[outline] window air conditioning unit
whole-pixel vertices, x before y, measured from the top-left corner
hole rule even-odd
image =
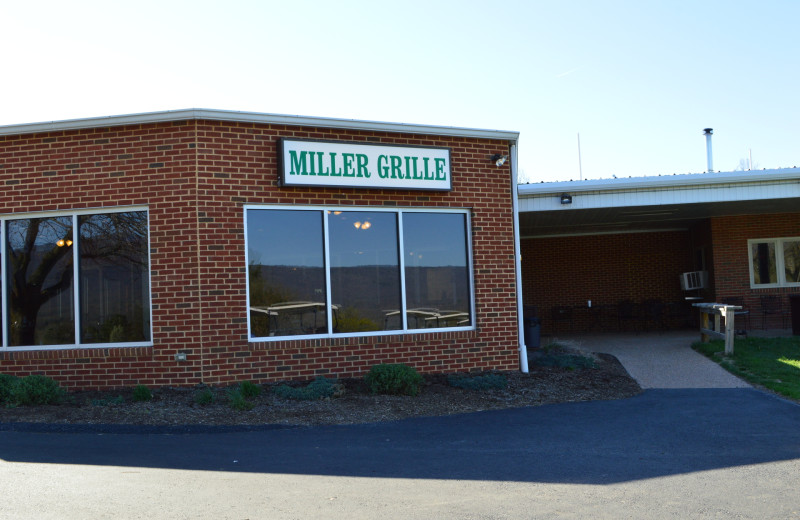
[[[701,289],[706,288],[708,281],[708,275],[707,271],[694,271],[680,274],[681,288],[685,291]]]

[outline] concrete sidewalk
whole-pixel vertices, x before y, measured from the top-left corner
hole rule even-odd
[[[608,333],[563,336],[552,340],[574,345],[584,351],[606,353],[613,355],[621,362],[631,376],[645,389],[712,388],[748,388],[749,384],[726,371],[717,364],[691,349],[691,344],[699,340],[698,331],[669,331],[658,334]]]

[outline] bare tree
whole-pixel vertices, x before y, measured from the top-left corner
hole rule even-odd
[[[44,305],[59,295],[73,288],[73,265],[77,256],[74,251],[72,216],[11,220],[7,226],[8,242],[7,246],[8,262],[9,310],[9,343],[14,346],[37,345],[37,333]],[[120,212],[79,217],[81,247],[80,251],[81,261],[86,263],[131,265],[146,269],[147,261],[146,243],[147,231],[147,212]],[[55,337],[50,339],[59,342],[74,342],[74,310],[70,305],[67,311],[58,314]],[[70,318],[63,318],[68,311]]]
[[[30,219],[10,222],[8,227],[9,241],[8,253],[9,265],[9,297],[11,321],[10,340],[12,345],[35,345],[35,333],[39,316],[39,312],[43,305],[72,286],[72,227],[70,218],[53,218],[51,219]]]
[[[760,166],[756,163],[751,164],[750,159],[746,158],[740,158],[738,166],[733,171],[744,171],[755,170]]]

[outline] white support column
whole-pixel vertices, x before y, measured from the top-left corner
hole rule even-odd
[[[732,356],[734,352],[735,324],[735,310],[728,306],[726,306],[721,309],[721,315],[724,319],[725,325],[725,348],[724,352],[726,356]]]

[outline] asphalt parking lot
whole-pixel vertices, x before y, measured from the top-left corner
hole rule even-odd
[[[573,403],[366,425],[301,428],[264,428],[247,431],[173,429],[161,430],[8,427],[0,433],[0,518],[372,518],[376,516],[416,518],[686,518],[791,518],[800,516],[797,484],[800,473],[800,406],[751,388],[653,389],[627,400]]]

